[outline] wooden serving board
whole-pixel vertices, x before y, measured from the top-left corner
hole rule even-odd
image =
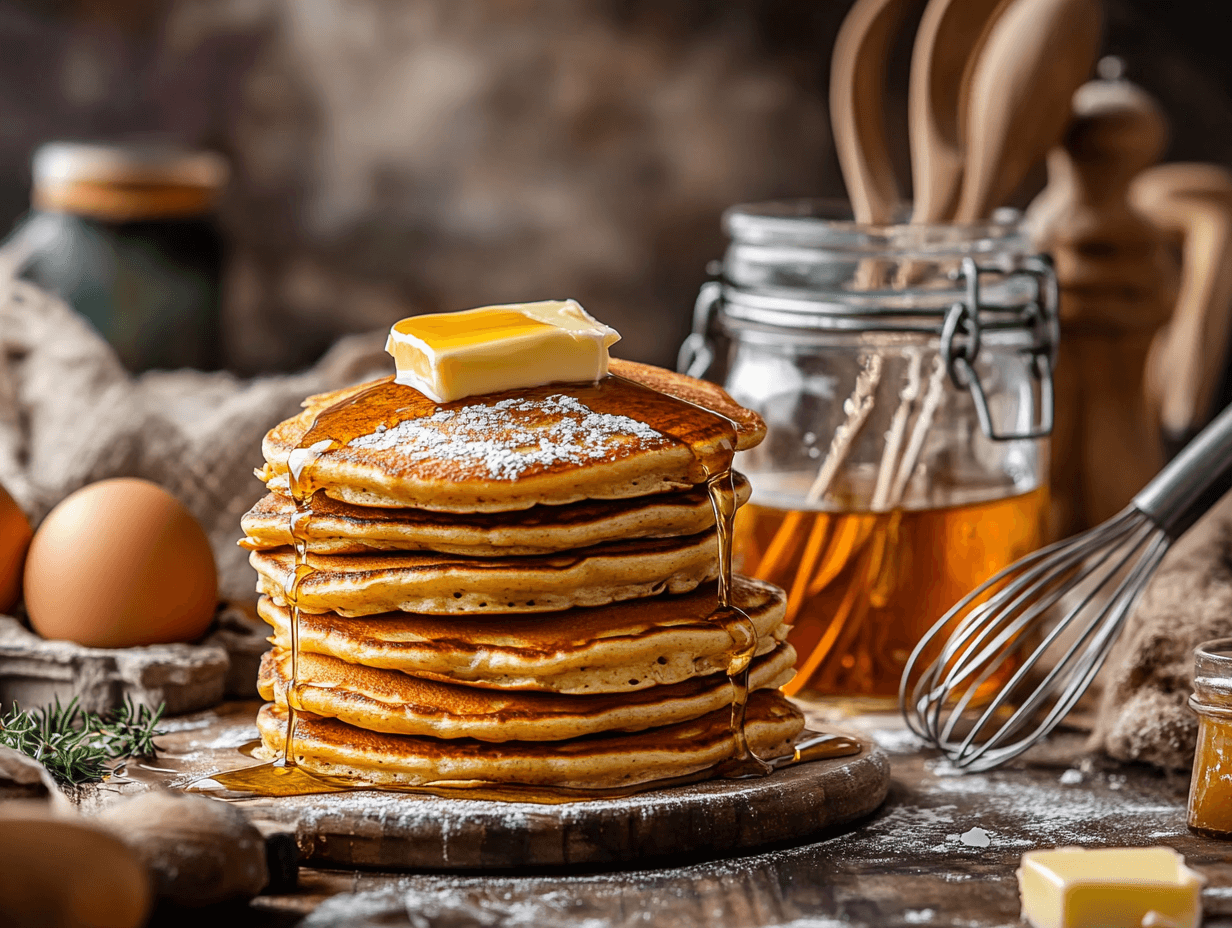
[[[252,818],[274,822],[295,833],[305,860],[313,865],[394,870],[458,870],[596,866],[728,856],[763,847],[805,840],[840,828],[873,812],[887,796],[890,771],[886,755],[866,740],[859,755],[792,766],[760,779],[710,781],[616,798],[551,805],[443,798],[406,793],[363,791],[240,801]],[[228,703],[218,711],[171,721],[182,728],[158,739],[163,753],[144,767],[131,764],[123,792],[162,786],[181,786],[195,778],[255,763],[237,749],[256,734],[252,723],[258,703]]]

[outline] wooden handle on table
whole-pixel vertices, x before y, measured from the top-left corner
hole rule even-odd
[[[830,92],[831,123],[839,162],[856,222],[872,224],[885,224],[894,221],[900,199],[886,138],[883,101],[886,65],[892,40],[909,0],[857,0],[844,20],[837,37],[832,57]]]
[[[1180,436],[1201,427],[1207,415],[1224,366],[1232,309],[1232,172],[1218,165],[1181,163],[1156,166],[1145,171],[1132,183],[1129,196],[1134,206],[1162,229],[1180,239],[1182,258],[1180,289],[1171,319],[1152,345],[1145,376],[1148,395],[1158,407],[1161,426],[1170,436]]]

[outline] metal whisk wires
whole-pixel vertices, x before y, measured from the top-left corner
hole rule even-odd
[[[971,592],[936,623],[910,655],[900,685],[900,705],[910,730],[943,752],[955,766],[975,771],[990,769],[1018,756],[1054,729],[1081,698],[1104,663],[1125,622],[1169,547],[1232,485],[1232,410],[1229,406],[1116,517],[1091,530],[1024,557]]]
[[[983,584],[952,608],[929,632],[912,653],[900,690],[909,726],[919,737],[941,749],[955,766],[983,771],[1017,756],[1056,727],[1082,695],[1103,664],[1144,585],[1168,547],[1168,537],[1143,514],[1131,508],[1112,521],[1024,558]],[[1064,613],[1041,638],[1032,632],[1053,613]],[[921,660],[933,656],[907,695],[907,686]]]

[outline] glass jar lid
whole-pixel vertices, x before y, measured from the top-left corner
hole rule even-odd
[[[726,318],[758,325],[822,329],[864,329],[876,331],[928,331],[937,329],[954,303],[969,297],[964,264],[977,268],[987,326],[1030,327],[1031,321],[1015,311],[1040,301],[1039,269],[1016,210],[1001,210],[994,221],[972,225],[932,224],[861,225],[850,220],[843,204],[822,200],[796,200],[734,206],[725,212],[722,223],[730,239],[720,274]]]
[[[731,239],[719,278],[703,285],[694,309],[693,330],[679,354],[678,369],[702,377],[715,359],[714,342],[758,331],[773,337],[804,339],[834,332],[902,333],[939,341],[940,353],[954,386],[972,392],[985,432],[995,440],[1040,437],[1052,432],[1052,374],[1058,335],[1058,292],[1049,259],[1033,253],[1017,210],[999,210],[991,222],[967,225],[905,223],[877,226],[854,223],[842,204],[821,200],[793,200],[734,206],[724,214],[723,224]],[[986,395],[972,368],[986,334],[1005,331],[1021,338],[1021,350],[1029,355],[1040,389],[1041,420],[1027,430],[1002,435],[992,428]]]
[[[227,162],[217,153],[152,142],[86,142],[60,141],[40,145],[32,160],[33,188],[31,198],[36,209],[120,222],[204,215],[211,210],[229,175]]]
[[[1200,713],[1217,715],[1232,720],[1232,637],[1203,642],[1194,649],[1194,692],[1190,699],[1190,706]]]

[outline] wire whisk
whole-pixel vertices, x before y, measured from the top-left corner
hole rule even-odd
[[[972,771],[988,770],[1016,757],[1049,734],[1081,699],[1105,662],[1132,610],[1170,546],[1232,486],[1232,406],[1228,407],[1145,488],[1122,513],[1095,528],[1024,557],[969,593],[935,624],[914,649],[900,681],[900,707],[911,731],[942,752],[954,766]]]

